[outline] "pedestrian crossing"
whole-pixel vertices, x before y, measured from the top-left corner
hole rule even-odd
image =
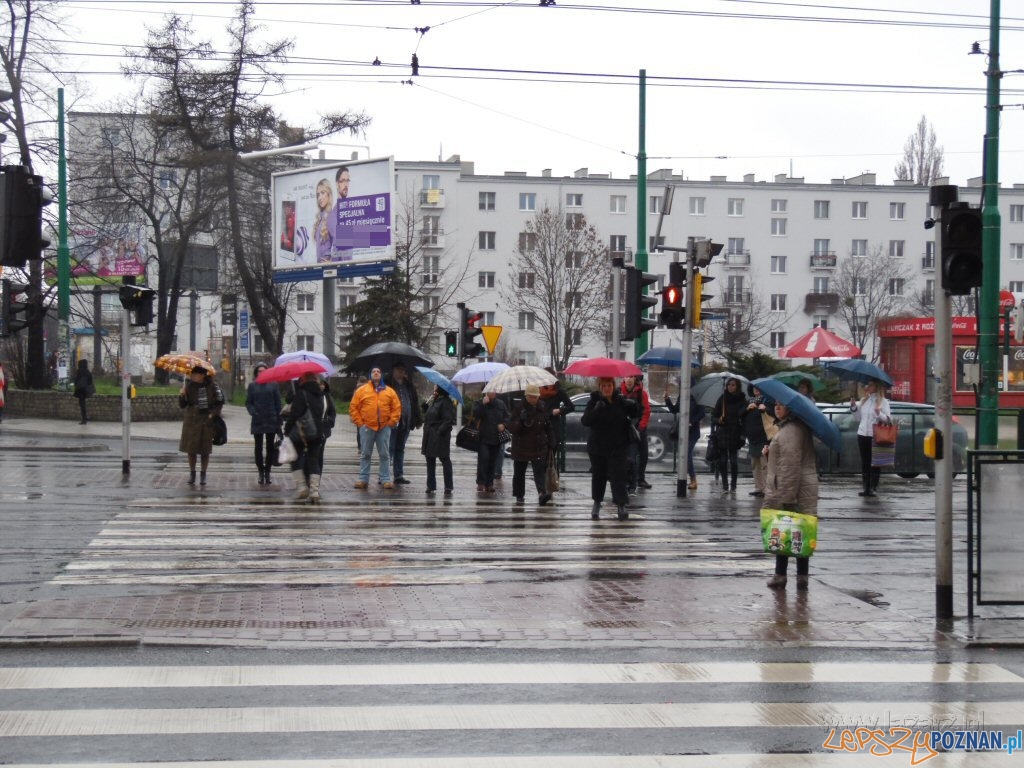
[[[666,661],[629,663],[483,662],[258,665],[0,667],[0,763],[23,768],[245,767],[250,768],[685,768],[882,765],[881,744],[889,746],[888,765],[992,766],[1008,764],[1006,748],[988,752],[942,752],[931,747],[926,731],[980,729],[1008,740],[1024,722],[1024,678],[994,663]],[[906,749],[896,739],[903,729],[912,734]],[[858,733],[860,741],[841,740],[838,732]]]

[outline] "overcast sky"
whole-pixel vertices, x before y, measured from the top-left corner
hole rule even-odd
[[[982,0],[836,0],[832,2],[773,2],[769,0],[608,0],[541,7],[538,0],[508,2],[363,0],[256,2],[264,37],[295,40],[284,88],[270,87],[266,98],[291,124],[311,124],[327,110],[363,110],[374,120],[364,137],[340,137],[324,146],[330,158],[394,155],[398,160],[434,160],[455,154],[475,163],[478,174],[549,169],[558,177],[582,168],[623,177],[636,173],[639,109],[638,71],[647,69],[647,169],[670,168],[696,181],[722,174],[735,181],[752,172],[759,181],[790,173],[816,183],[874,171],[880,183],[890,183],[905,142],[923,114],[932,124],[945,154],[945,170],[954,184],[982,174],[987,56],[967,54],[975,40],[988,51],[988,4]],[[119,49],[140,43],[170,3],[78,1],[71,6],[68,44],[91,91],[65,95],[75,109],[103,109],[127,84],[117,73]],[[1002,81],[1000,180],[1004,186],[1024,182],[1024,74],[1007,74]],[[1024,70],[1024,0],[1002,0],[1001,70]],[[236,9],[231,3],[183,1],[172,4],[208,38],[222,45],[224,27]],[[419,75],[411,76],[412,54],[419,58]]]

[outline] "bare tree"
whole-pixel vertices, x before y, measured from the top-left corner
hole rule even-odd
[[[847,327],[850,339],[855,344],[860,347],[866,358],[873,359],[878,356],[876,329],[880,320],[906,313],[908,305],[907,291],[911,282],[911,272],[906,259],[889,256],[879,244],[866,256],[848,256],[840,260],[834,286],[839,299],[837,312]],[[873,352],[868,356],[867,347],[870,340]]]
[[[732,368],[738,357],[748,355],[760,347],[765,346],[772,330],[777,327],[770,313],[765,311],[764,303],[760,296],[750,291],[743,291],[738,295],[722,295],[719,304],[713,308],[715,314],[724,315],[724,319],[702,320],[702,332],[705,351],[726,360],[727,366]]]
[[[609,291],[611,272],[607,251],[595,227],[587,222],[583,214],[565,214],[561,208],[545,207],[526,223],[513,257],[510,282],[500,286],[501,298],[512,313],[525,313],[532,318],[534,332],[543,338],[552,365],[561,370],[568,364],[580,336],[587,334],[603,337],[610,309]]]
[[[943,173],[943,148],[938,146],[934,130],[929,124],[926,118],[923,114],[915,132],[908,138],[905,144],[903,160],[895,166],[896,179],[904,181],[909,180],[920,186],[931,186]]]

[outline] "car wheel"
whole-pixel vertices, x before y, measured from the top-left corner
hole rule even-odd
[[[666,444],[664,440],[660,435],[648,433],[647,441],[648,443],[648,461],[661,461],[666,452]]]

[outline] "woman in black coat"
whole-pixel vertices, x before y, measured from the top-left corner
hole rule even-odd
[[[503,400],[494,393],[485,393],[482,400],[475,406],[473,415],[477,419],[480,437],[477,466],[477,491],[494,492],[494,482],[500,453],[504,444],[499,435],[506,430],[510,415],[508,407]]]
[[[298,453],[297,459],[291,463],[290,468],[298,489],[296,500],[308,499],[310,503],[316,504],[320,502],[320,489],[325,443],[335,422],[336,414],[333,402],[329,392],[324,390],[316,373],[306,373],[300,379],[299,386],[290,404],[290,408],[284,426],[284,433],[294,444]],[[296,427],[308,411],[316,428],[315,434],[305,435]]]
[[[627,448],[633,440],[630,420],[639,416],[635,400],[625,398],[616,390],[614,378],[598,378],[598,391],[592,392],[581,419],[581,423],[590,429],[587,447],[591,465],[593,505],[591,519],[598,519],[606,485],[610,483],[613,501],[616,505],[618,520],[628,519],[626,505],[628,498],[625,481]]]
[[[282,400],[278,383],[258,383],[254,381],[248,385],[245,406],[251,417],[251,433],[254,437],[255,462],[258,470],[260,485],[271,484],[270,474],[273,464],[273,450],[274,436],[279,432],[281,425]],[[254,379],[269,366],[261,361],[254,366],[253,375]]]
[[[78,365],[74,379],[74,384],[73,395],[78,399],[81,417],[80,424],[86,424],[88,421],[86,403],[86,399],[92,396],[95,391],[93,377],[89,369],[87,360],[82,359],[78,361]]]
[[[512,433],[511,450],[514,466],[512,490],[517,503],[523,503],[525,495],[527,464],[532,466],[534,483],[539,495],[539,505],[546,505],[553,497],[547,486],[547,465],[549,454],[555,446],[555,438],[551,415],[546,406],[540,399],[540,388],[535,385],[528,385],[524,392],[524,400],[517,404],[513,410],[509,423],[509,429]]]
[[[713,419],[718,424],[718,442],[720,458],[720,472],[724,493],[735,492],[738,474],[738,452],[744,441],[743,419],[746,412],[747,400],[740,381],[735,378],[730,378],[726,381],[724,394],[719,398],[712,412]]]
[[[435,387],[431,399],[425,403],[423,410],[423,434],[421,452],[426,458],[427,478],[426,494],[433,495],[436,491],[436,462],[441,461],[445,497],[453,494],[453,468],[450,456],[450,443],[452,431],[457,419],[456,409],[449,395],[439,387]]]

